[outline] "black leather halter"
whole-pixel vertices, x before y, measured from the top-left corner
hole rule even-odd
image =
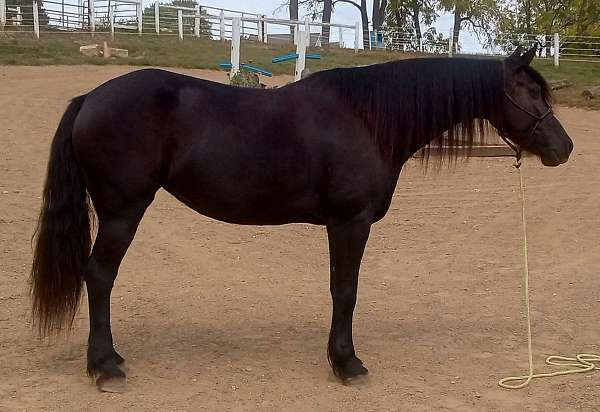
[[[527,145],[533,138],[533,136],[539,126],[552,112],[552,107],[549,105],[545,112],[540,115],[538,115],[532,112],[518,103],[512,96],[505,91],[504,94],[511,103],[517,108],[528,115],[536,120],[536,122],[530,132],[526,140],[522,144]],[[520,166],[520,161],[522,153],[522,149],[520,145],[515,143],[502,132],[500,136],[507,144],[510,147],[515,151],[517,162]]]

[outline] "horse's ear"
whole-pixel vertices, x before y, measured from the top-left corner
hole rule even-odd
[[[535,43],[534,44],[526,53],[521,56],[521,59],[522,65],[529,65],[535,56],[537,51],[537,47],[538,45],[539,44]]]
[[[532,48],[527,51],[526,53],[522,54],[522,46],[519,45],[515,51],[507,58],[507,61],[513,65],[516,68],[529,65],[535,56],[537,49],[537,43],[535,43]]]
[[[516,62],[520,60],[522,51],[522,47],[520,44],[515,50],[508,58],[508,60],[510,60]]]

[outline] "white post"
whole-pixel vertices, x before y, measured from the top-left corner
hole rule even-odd
[[[310,47],[311,42],[310,33],[310,22],[308,18],[309,17],[305,18],[305,35],[307,40],[305,44],[306,47]]]
[[[155,13],[154,12],[155,27],[155,31],[158,36],[160,33],[160,5],[158,0],[156,0],[154,5],[154,9]]]
[[[77,14],[81,26],[80,27],[82,30],[84,26],[83,5],[83,0],[78,0]],[[3,0],[0,0],[0,4],[1,2]]]
[[[16,6],[16,24],[17,26],[21,26],[22,24],[22,20],[23,20],[21,12],[21,8],[20,6]]]
[[[554,66],[558,67],[559,66],[560,54],[560,40],[559,35],[558,33],[554,33]]]
[[[240,24],[241,22],[240,17],[233,17],[232,22],[232,30],[231,53],[231,62],[232,66],[230,74],[231,78],[232,77],[239,72],[240,68]]]
[[[138,33],[141,37],[143,30],[143,7],[142,0],[139,0],[139,1],[136,5],[137,18],[138,22]]]
[[[40,34],[39,33],[39,22],[38,5],[37,0],[33,0],[32,4],[33,18],[34,32],[37,39],[39,39]]]
[[[114,40],[114,10],[113,6],[110,6],[109,9],[109,14],[110,32],[110,36],[111,40]]]
[[[305,62],[307,35],[299,35],[298,38],[298,42],[296,52],[298,54],[298,58],[296,60],[295,77],[295,81],[301,80],[302,75],[303,70],[304,72],[305,66]]]
[[[264,15],[261,16],[262,21],[262,25],[263,41],[265,44],[268,43],[267,25],[266,16]]]
[[[298,45],[299,28],[299,24],[297,22],[294,27],[294,45]]]
[[[421,36],[419,39],[419,50],[422,54],[423,50],[423,41]]]
[[[220,15],[220,38],[221,42],[224,42],[225,40],[225,21],[224,14],[223,10],[221,10]]]
[[[95,32],[95,13],[94,0],[88,0],[88,5],[89,11],[88,9],[89,15],[90,27],[91,35],[93,36]]]
[[[262,22],[262,18],[260,14],[258,14],[256,15],[257,19],[257,23],[258,39],[259,42],[263,42],[263,37]]]
[[[179,40],[182,41],[183,39],[183,27],[182,14],[182,10],[178,8],[177,12],[178,32]]]
[[[194,35],[198,38],[200,35],[200,7],[198,4],[196,7],[196,14],[194,18]]]
[[[343,31],[342,27],[340,27],[338,28],[339,32],[339,39],[338,43],[340,49],[341,48],[343,47]]]
[[[6,1],[4,0],[0,0],[0,29],[3,29],[6,23]]]
[[[448,43],[448,56],[451,57],[452,57],[453,53],[453,29],[450,29],[450,33]]]
[[[355,42],[354,47],[355,53],[358,53],[359,48],[359,44],[361,40],[361,37],[360,26],[359,22],[356,22],[355,25]]]

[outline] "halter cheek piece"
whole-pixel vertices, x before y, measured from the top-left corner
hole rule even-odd
[[[529,134],[527,138],[523,143],[526,145],[532,140],[535,133],[540,124],[552,113],[552,109],[549,105],[547,109],[542,115],[537,115],[521,105],[510,95],[505,91],[504,94],[511,103],[517,108],[528,115],[536,120],[536,122]],[[520,165],[520,161],[522,153],[521,145],[515,143],[507,137],[503,130],[500,134],[500,136],[507,144],[510,147],[515,151],[517,160],[517,164]]]

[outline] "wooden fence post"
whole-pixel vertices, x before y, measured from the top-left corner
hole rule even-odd
[[[88,5],[89,11],[88,9],[90,26],[91,35],[94,36],[95,30],[95,11],[94,0],[88,0]]]
[[[220,41],[223,42],[225,41],[225,21],[224,14],[223,10],[221,10],[220,15]]]
[[[4,27],[6,23],[6,0],[0,0],[0,29],[4,29]]]
[[[196,7],[196,10],[194,18],[194,35],[198,38],[200,35],[200,7],[198,4]]]
[[[265,44],[268,43],[268,38],[267,25],[266,16],[264,15],[261,16],[262,22],[263,41]]]
[[[560,56],[560,38],[558,33],[554,33],[554,66],[558,67],[559,66]]]
[[[258,14],[256,15],[257,19],[257,23],[258,37],[258,42],[263,42],[263,31],[262,18],[260,14]]]
[[[294,45],[298,45],[299,29],[299,23],[295,23],[294,28],[294,35],[293,42],[294,40]]]
[[[142,0],[139,0],[139,1],[136,5],[137,18],[138,22],[138,33],[141,37],[143,30],[143,5]]]
[[[182,10],[178,8],[177,13],[178,30],[179,40],[182,41],[183,39],[183,27],[182,14]]]
[[[39,39],[40,35],[39,30],[39,22],[38,5],[37,0],[33,0],[32,5],[33,17],[34,33],[36,38]]]
[[[299,81],[302,77],[302,73],[305,68],[305,60],[308,35],[298,35],[296,54],[299,56],[296,60],[295,77],[295,81]]]
[[[360,25],[358,21],[355,24],[355,40],[354,49],[355,53],[358,53],[359,48],[359,44],[361,40],[361,36]]]
[[[232,22],[232,29],[231,52],[231,62],[232,66],[230,74],[231,78],[240,71],[240,42],[241,38],[240,33],[240,24],[241,22],[240,17],[233,17]]]
[[[111,41],[114,40],[114,9],[112,5],[109,8],[109,17],[110,31],[110,35]]]
[[[304,26],[305,24],[305,35],[307,39],[306,44],[305,42],[305,47],[310,47],[311,42],[310,33],[310,22],[308,16],[307,18],[306,16]]]
[[[160,5],[158,0],[156,0],[155,5],[154,3],[155,14],[154,12],[155,26],[155,31],[158,36],[160,33]]]
[[[80,25],[80,29],[84,30],[84,13],[83,0],[78,0],[77,13],[78,20]]]

